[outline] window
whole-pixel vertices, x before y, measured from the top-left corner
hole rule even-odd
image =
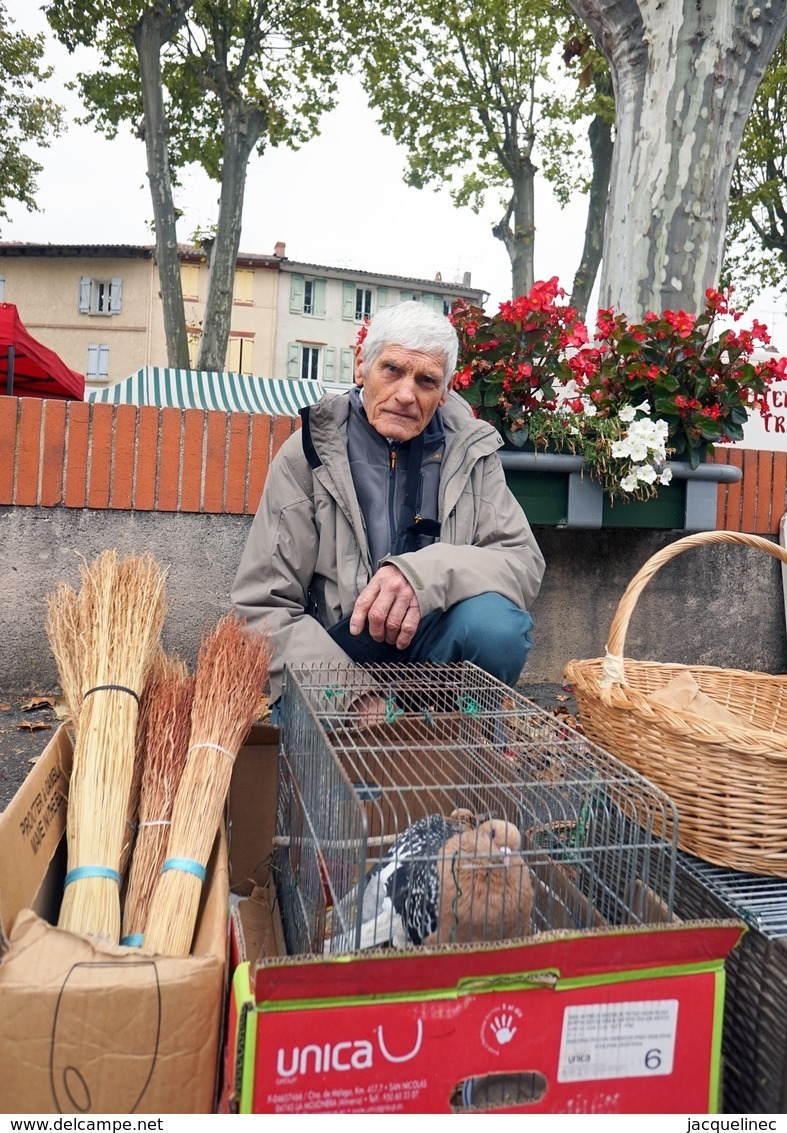
[[[243,335],[231,335],[228,343],[227,366],[230,372],[241,374],[253,374],[253,368],[252,362],[254,342],[253,338]]]
[[[335,349],[307,343],[288,343],[287,374],[288,378],[296,380],[317,381],[323,378],[328,381],[335,381]]]
[[[319,374],[319,361],[320,351],[319,347],[301,346],[300,376],[302,380],[318,380]]]
[[[88,346],[88,357],[86,373],[85,377],[87,381],[108,381],[108,364],[109,346],[104,344],[92,344]]]
[[[233,303],[253,305],[253,291],[254,271],[249,269],[236,269],[234,283]]]
[[[367,288],[356,288],[355,297],[355,321],[361,321],[371,318],[372,310],[372,290]]]
[[[193,301],[199,301],[199,279],[200,269],[198,264],[182,264],[180,269],[181,273],[181,283],[183,298]]]
[[[80,312],[95,315],[108,315],[119,314],[121,310],[122,290],[122,279],[117,277],[110,279],[101,279],[81,276],[79,292],[79,304],[78,308]]]
[[[325,305],[326,283],[325,279],[307,277],[297,274],[292,274],[290,285],[290,312],[294,314],[301,314],[316,318],[325,318]]]
[[[342,319],[360,322],[371,317],[375,310],[382,305],[379,294],[374,289],[360,286],[347,282],[342,284]],[[387,287],[381,290],[387,304]]]

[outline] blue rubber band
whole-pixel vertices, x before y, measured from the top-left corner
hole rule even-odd
[[[135,933],[121,938],[120,943],[122,945],[130,947],[140,947],[143,942],[143,933]]]
[[[172,870],[176,870],[186,872],[198,877],[200,881],[204,881],[206,876],[206,867],[197,861],[191,859],[179,857],[174,857],[164,861],[161,868],[162,873]]]
[[[106,878],[115,881],[118,885],[120,882],[120,877],[119,872],[109,867],[99,866],[83,866],[75,868],[67,873],[64,882],[64,888],[76,881],[91,878]]]
[[[405,711],[403,708],[397,708],[395,694],[385,701],[385,714],[384,716],[385,722],[391,724],[395,722],[398,717],[404,715]]]

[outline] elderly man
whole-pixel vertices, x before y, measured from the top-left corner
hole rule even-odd
[[[325,398],[302,414],[304,427],[285,443],[272,464],[231,593],[238,615],[265,626],[272,638],[271,703],[279,700],[284,665],[310,662],[337,663],[391,660],[444,662],[470,660],[511,686],[517,682],[531,645],[532,620],[528,610],[539,589],[545,563],[522,510],[507,487],[497,452],[502,439],[490,425],[474,418],[465,402],[450,390],[459,345],[450,320],[417,302],[404,302],[378,311],[356,356],[355,390]]]

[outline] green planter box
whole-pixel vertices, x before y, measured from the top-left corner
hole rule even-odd
[[[740,481],[742,471],[734,466],[705,464],[694,470],[687,463],[671,462],[673,481],[660,489],[656,498],[646,501],[610,500],[599,484],[583,471],[583,458],[566,455],[503,450],[500,454],[507,482],[532,525],[552,525],[573,528],[650,528],[698,531],[716,529],[718,484]]]

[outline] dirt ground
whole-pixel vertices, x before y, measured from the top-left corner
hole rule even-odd
[[[54,707],[55,697],[4,697],[0,693],[0,811],[4,810],[27,775],[31,767],[53,736],[60,723]],[[566,717],[569,724],[574,722],[576,708],[569,691],[558,684],[536,684],[520,683],[517,690],[551,713]]]

